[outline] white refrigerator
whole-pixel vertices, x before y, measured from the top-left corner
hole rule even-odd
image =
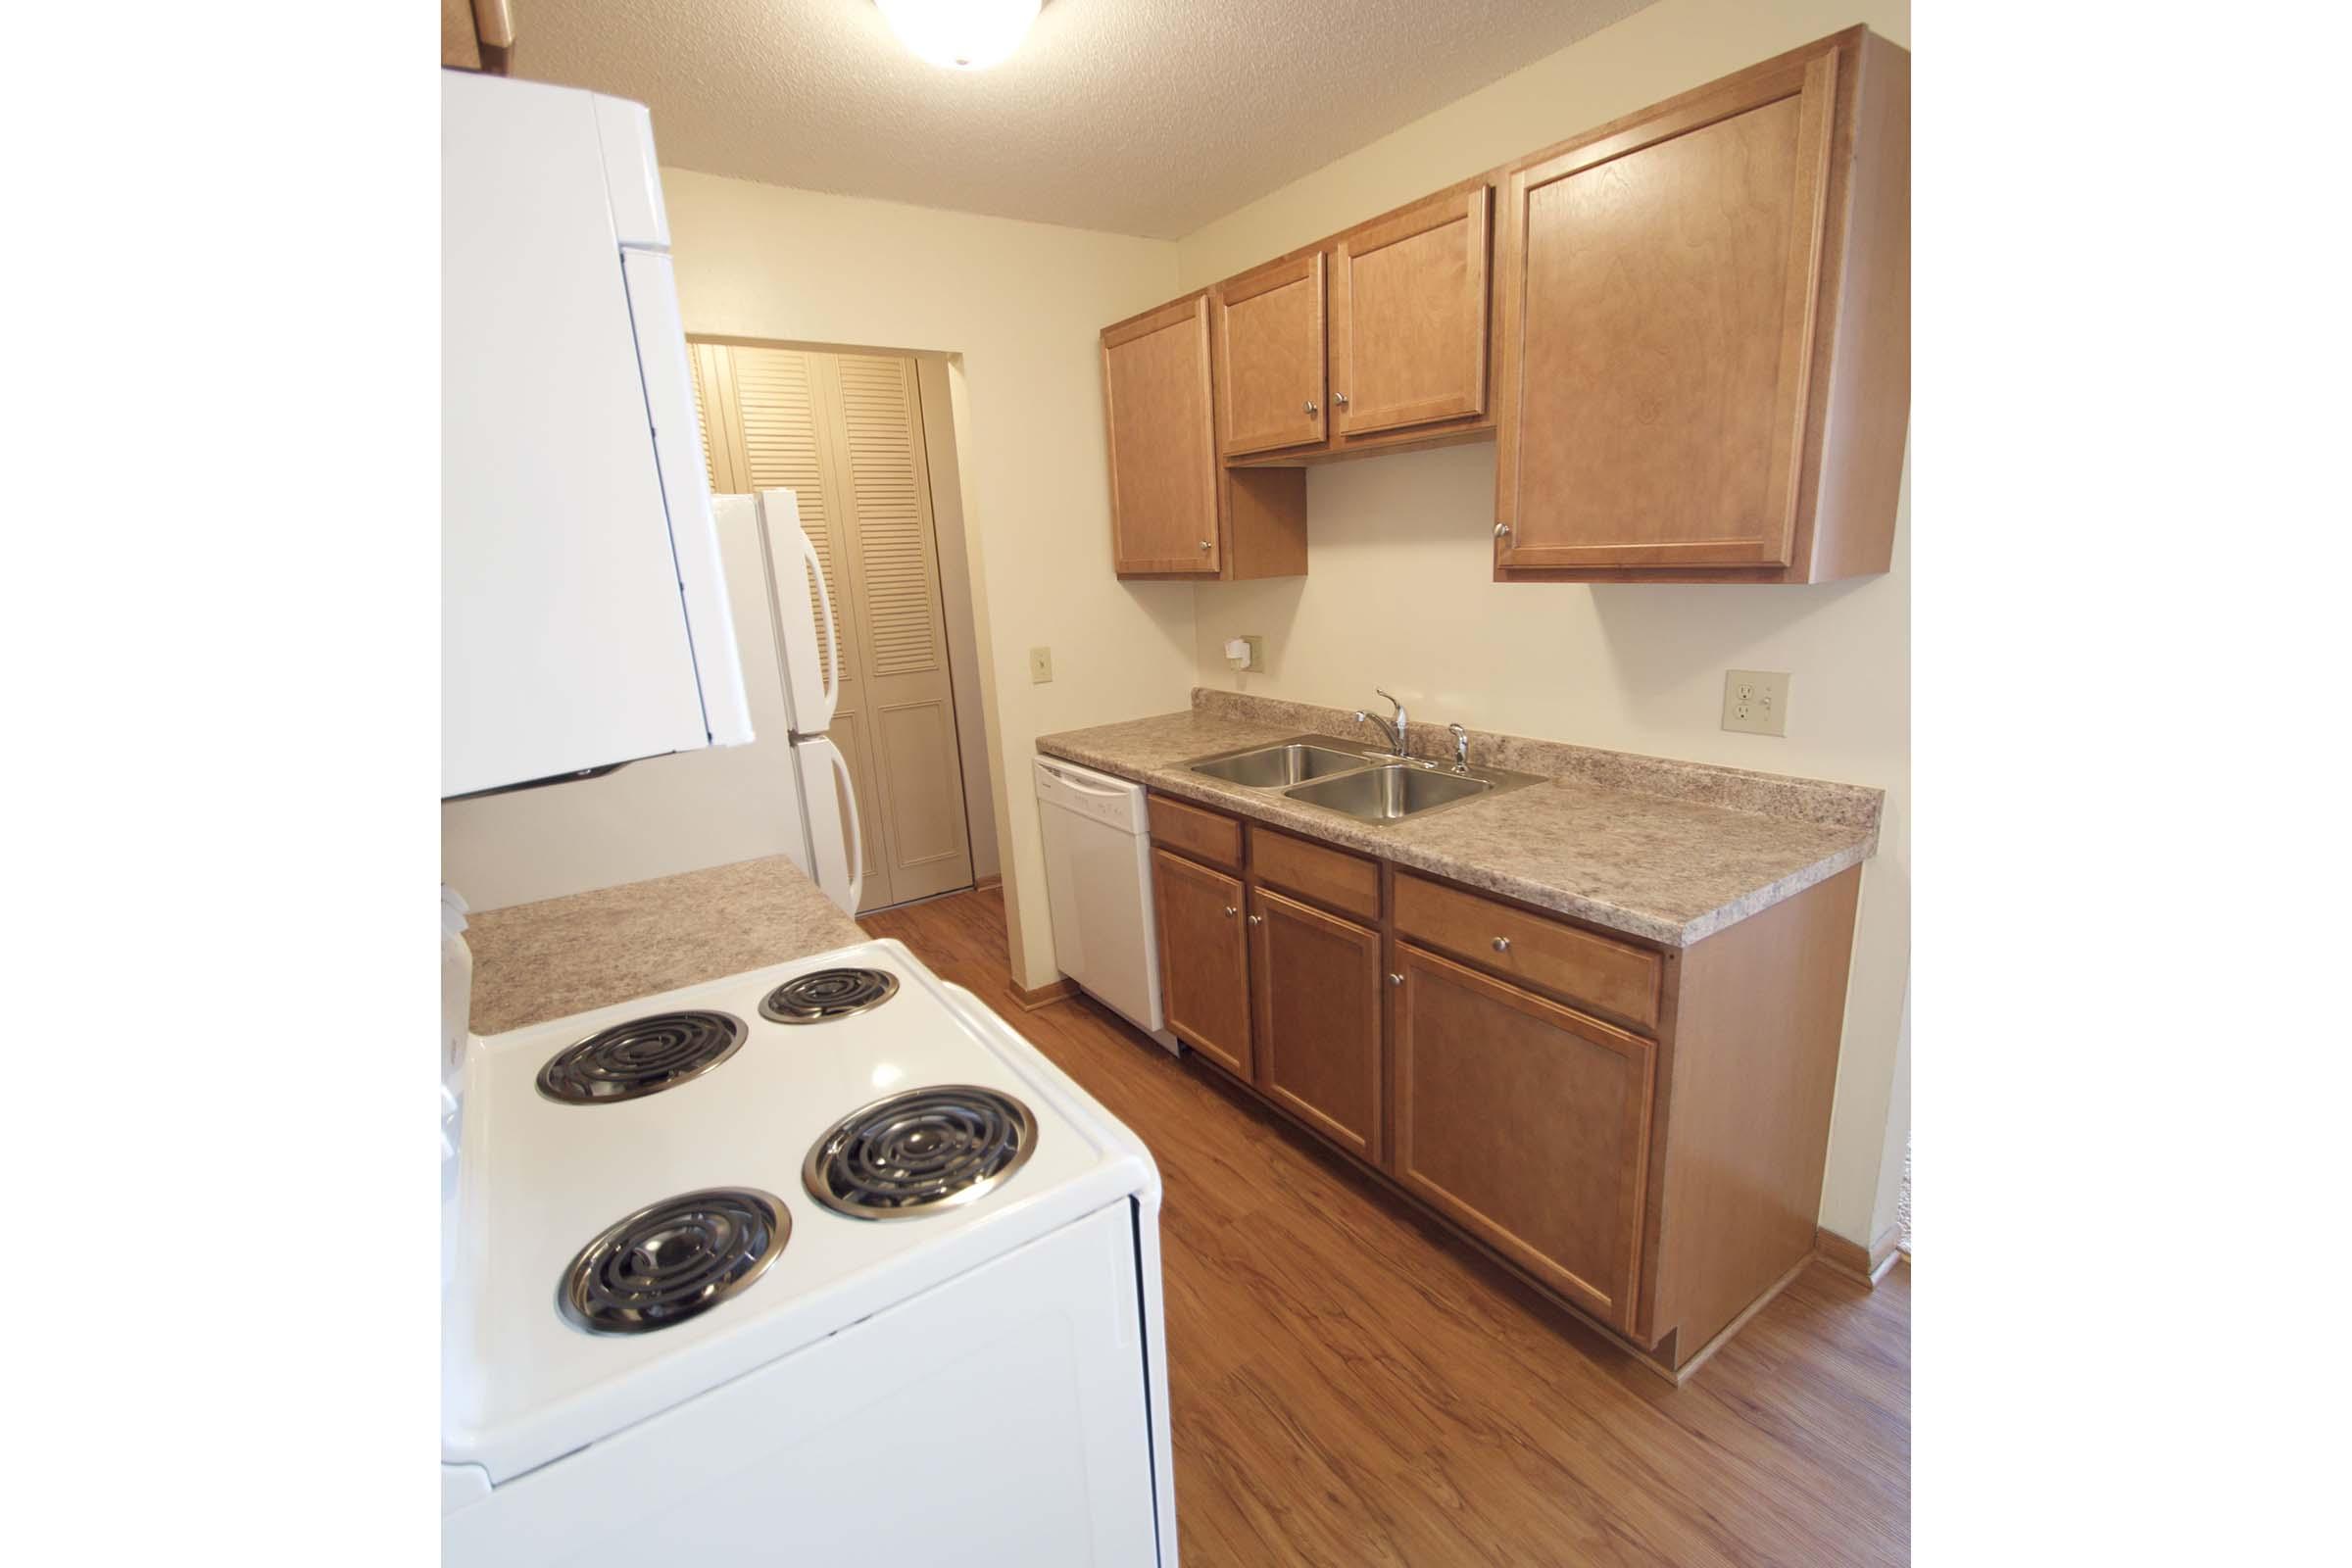
[[[843,755],[827,736],[839,695],[840,643],[829,593],[792,490],[714,497],[712,508],[754,738],[747,744],[646,759],[609,774],[509,794],[443,803],[443,880],[478,911],[768,856],[786,854],[846,912],[855,913],[862,891],[863,842],[851,773]]]

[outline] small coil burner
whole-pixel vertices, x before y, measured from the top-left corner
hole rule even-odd
[[[571,1104],[597,1104],[628,1100],[659,1092],[701,1075],[732,1055],[748,1036],[748,1025],[730,1013],[689,1010],[656,1014],[615,1025],[569,1046],[548,1060],[537,1076],[538,1091],[549,1099]]]
[[[869,1104],[837,1123],[808,1153],[803,1178],[809,1195],[838,1212],[863,1219],[909,1219],[977,1200],[1011,1176],[1031,1157],[1038,1138],[1035,1117],[1021,1102],[994,1090],[970,1085],[944,1085],[904,1092]]]
[[[721,1188],[684,1194],[642,1208],[606,1230],[579,1253],[564,1275],[559,1294],[560,1310],[574,1325],[595,1334],[630,1334],[656,1331],[698,1315],[751,1286],[784,1249],[791,1230],[790,1213],[778,1198],[754,1188]]]
[[[866,1011],[887,1002],[899,990],[899,978],[885,970],[845,967],[813,971],[791,978],[771,991],[760,1004],[760,1015],[777,1023],[794,1024],[819,1023]]]

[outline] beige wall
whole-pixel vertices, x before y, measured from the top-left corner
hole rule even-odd
[[[662,172],[685,327],[691,333],[937,352],[958,356],[953,385],[965,540],[978,590],[973,608],[983,649],[982,676],[1016,976],[1040,986],[1054,975],[1028,760],[1036,734],[1184,707],[1195,670],[1192,589],[1184,584],[1120,585],[1112,574],[1097,333],[1102,325],[1174,294],[1176,249],[1170,243],[813,193],[667,169]],[[1054,648],[1054,681],[1034,687],[1026,675],[1026,649],[1038,643]]]
[[[950,357],[926,354],[918,358],[919,388],[957,728],[957,741],[974,878],[984,882],[1002,874],[994,805],[993,762],[984,713],[977,622],[973,608],[972,575],[962,502],[962,482],[957,455]]]
[[[1878,1212],[1890,1212],[1890,1108],[1908,1130],[1907,1104],[1894,1104],[1909,955],[1909,531],[1906,476],[1893,570],[1885,577],[1812,588],[1495,585],[1490,579],[1494,450],[1490,445],[1358,461],[1309,472],[1310,570],[1304,579],[1196,588],[1200,683],[1355,708],[1372,701],[1375,683],[1402,696],[1421,717],[1638,752],[1878,785],[1889,796],[1881,851],[1866,870],[1821,1222],[1863,1243]],[[1858,21],[1907,45],[1908,6],[1878,1],[1663,0],[1178,241],[1182,287],[1200,286],[1438,187]],[[1730,666],[1792,671],[1789,734],[1784,739],[1729,734],[1719,728],[1722,672]],[[1221,639],[1247,632],[1267,637],[1268,672],[1236,678],[1221,660]]]

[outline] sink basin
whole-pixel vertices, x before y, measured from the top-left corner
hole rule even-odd
[[[1280,788],[1366,767],[1370,760],[1363,755],[1292,741],[1191,764],[1191,771],[1250,788]]]
[[[1181,764],[1194,773],[1252,790],[1282,791],[1284,800],[1330,810],[1372,824],[1392,823],[1545,781],[1538,775],[1483,766],[1460,770],[1430,760],[1399,760],[1370,748],[1350,750],[1348,741],[1304,733],[1277,742],[1193,760]]]
[[[1367,768],[1286,790],[1286,798],[1374,822],[1392,821],[1475,798],[1494,788],[1488,780],[1405,764],[1392,764]]]

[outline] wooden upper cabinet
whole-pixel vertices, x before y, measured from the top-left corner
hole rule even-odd
[[[1273,476],[1331,460],[1494,438],[1497,442],[1494,571],[1496,580],[1815,582],[1888,570],[1909,428],[1909,55],[1855,26],[1405,206],[1102,333],[1119,574],[1238,579],[1305,571],[1304,481]]]
[[[1809,580],[1886,568],[1907,416],[1907,55],[1858,27],[1700,89],[1513,167],[1502,187],[1496,574],[1706,571],[1753,580]]]
[[[1121,576],[1243,579],[1303,574],[1306,547],[1303,475],[1295,469],[1229,472],[1218,461],[1209,295],[1202,293],[1106,328],[1102,334],[1114,569]]]
[[[1221,449],[1224,456],[1238,456],[1320,442],[1325,436],[1325,258],[1320,251],[1264,267],[1219,286],[1212,295],[1212,316],[1218,362],[1217,404],[1223,419]]]
[[[1115,566],[1120,573],[1214,573],[1220,563],[1207,297],[1201,294],[1107,329],[1102,334]]]
[[[509,0],[441,0],[442,63],[443,67],[500,74],[507,74],[515,34]]]
[[[1490,187],[1483,180],[1467,191],[1454,191],[1342,235],[1334,246],[1330,308],[1330,389],[1335,430],[1344,438],[1480,416],[1488,410]]]

